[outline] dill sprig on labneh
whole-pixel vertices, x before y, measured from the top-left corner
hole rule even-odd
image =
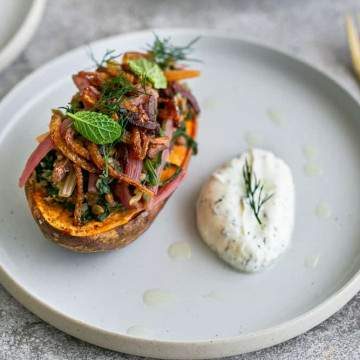
[[[260,217],[260,212],[262,207],[275,193],[270,194],[266,194],[263,190],[264,190],[264,186],[261,181],[257,179],[256,175],[253,170],[252,163],[251,166],[246,158],[245,163],[243,170],[243,176],[245,185],[246,197],[251,208],[257,221],[261,225],[262,223]]]

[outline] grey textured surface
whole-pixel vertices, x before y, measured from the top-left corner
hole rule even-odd
[[[17,61],[0,75],[0,97],[4,96],[14,85],[39,66],[72,48],[109,35],[148,28],[171,27],[192,27],[220,29],[282,48],[312,63],[334,77],[360,99],[359,88],[349,69],[349,59],[343,25],[344,15],[350,12],[360,11],[360,3],[356,0],[307,0],[297,1],[285,0],[281,1],[273,0],[143,0],[49,0],[43,21],[30,44]],[[83,342],[61,332],[37,318],[21,306],[0,285],[0,359],[75,359],[79,360],[92,359],[139,359],[136,357],[117,353],[99,348]],[[280,345],[254,353],[233,357],[234,360],[276,359],[280,360],[313,359],[360,359],[360,293],[349,304],[331,318],[307,333]]]

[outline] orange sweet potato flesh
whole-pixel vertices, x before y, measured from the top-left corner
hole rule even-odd
[[[160,181],[163,182],[167,181],[168,180],[173,176],[174,176],[178,168],[175,166],[169,166],[165,168],[160,175]]]
[[[71,214],[59,204],[45,202],[43,190],[36,186],[34,174],[28,181],[25,186],[25,191],[28,203],[33,217],[45,237],[58,244],[73,251],[86,253],[95,252],[107,251],[123,247],[130,243],[139,237],[151,224],[164,205],[166,201],[160,203],[149,211],[142,208],[126,210],[121,212],[117,212],[112,214],[102,222],[93,220],[81,226],[74,226]],[[185,169],[188,165],[191,155],[191,150],[184,147],[174,146],[169,157],[176,158],[177,164]],[[191,126],[187,126],[188,134],[195,138],[196,134],[197,121],[193,120]],[[161,178],[165,176],[161,173]]]

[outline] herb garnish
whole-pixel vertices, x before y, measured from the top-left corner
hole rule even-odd
[[[104,65],[114,59],[119,57],[120,55],[121,54],[116,54],[114,49],[110,50],[111,49],[107,49],[101,60],[99,61],[96,59],[91,49],[90,48],[89,55],[90,57],[97,67],[97,68],[101,68],[105,66]]]
[[[108,173],[109,163],[109,150],[107,146],[106,145],[102,145],[100,149],[101,154],[102,153],[104,160],[105,166],[102,173],[99,177],[96,183],[96,187],[101,195],[105,194],[110,193],[111,189],[110,190],[110,185],[113,179],[109,177],[109,171]]]
[[[104,200],[101,206],[102,206],[105,212],[99,215],[95,216],[96,220],[103,222],[112,212],[119,210],[123,208],[121,205],[122,204],[115,204],[115,206],[111,206],[105,201]]]
[[[262,223],[260,219],[260,212],[262,207],[274,194],[274,193],[267,195],[263,193],[264,185],[257,178],[253,170],[252,163],[251,166],[246,158],[245,163],[243,170],[243,175],[245,186],[246,197],[257,221],[261,225]]]
[[[156,168],[158,167],[159,163],[158,159],[150,160],[151,159],[147,159],[144,161],[144,165],[146,172],[147,172],[145,181],[150,185],[152,186],[156,186],[158,183],[158,174],[157,176]]]
[[[123,100],[125,95],[135,91],[135,87],[127,78],[122,75],[119,75],[105,82],[102,87],[100,99],[98,101],[95,106],[98,110],[106,114],[111,115],[120,111],[121,104]]]
[[[74,126],[77,131],[83,136],[87,139],[94,143],[99,144],[108,144],[113,142],[121,137],[123,132],[123,129],[120,124],[112,119],[108,116],[104,114],[96,112],[90,111],[80,111],[75,113],[66,113],[66,115],[74,121]]]
[[[179,127],[179,128],[174,131],[173,136],[173,140],[178,139],[176,138],[182,137],[185,139],[187,147],[192,149],[193,155],[196,155],[198,152],[198,147],[197,143],[186,131],[186,127],[184,123]]]
[[[158,35],[154,34],[155,39],[152,45],[148,45],[148,51],[152,57],[153,61],[157,63],[163,70],[167,69],[174,65],[178,61],[197,61],[196,59],[192,59],[188,58],[189,54],[193,51],[192,46],[201,38],[199,37],[195,38],[186,45],[181,47],[175,46],[171,44],[171,38],[165,38],[161,39]]]
[[[143,81],[141,82],[148,81],[153,85],[155,89],[165,89],[167,86],[167,81],[165,76],[158,64],[154,62],[144,58],[134,60],[130,60],[128,64],[131,70]]]

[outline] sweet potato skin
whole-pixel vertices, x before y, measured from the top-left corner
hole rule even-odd
[[[76,252],[85,253],[105,252],[126,246],[138,238],[143,233],[147,230],[163,207],[168,199],[158,204],[150,210],[144,210],[137,215],[125,224],[117,226],[109,230],[94,234],[89,234],[82,236],[73,236],[66,230],[60,230],[54,227],[47,221],[34,200],[36,178],[32,175],[25,185],[25,192],[29,207],[33,217],[38,226],[45,237],[55,243],[63,247]],[[187,128],[187,133],[196,139],[197,131],[197,117],[191,123],[191,127]],[[182,166],[183,169],[187,169],[192,153],[189,149],[184,155]]]
[[[62,230],[57,229],[50,225],[39,210],[34,201],[34,183],[33,179],[29,179],[25,186],[25,191],[30,210],[34,219],[44,236],[50,240],[61,246],[74,251],[83,253],[87,253],[108,251],[128,245],[146,231],[163,207],[165,203],[164,201],[149,211],[145,210],[140,213],[127,223],[104,232],[95,235],[81,236],[73,236]]]

